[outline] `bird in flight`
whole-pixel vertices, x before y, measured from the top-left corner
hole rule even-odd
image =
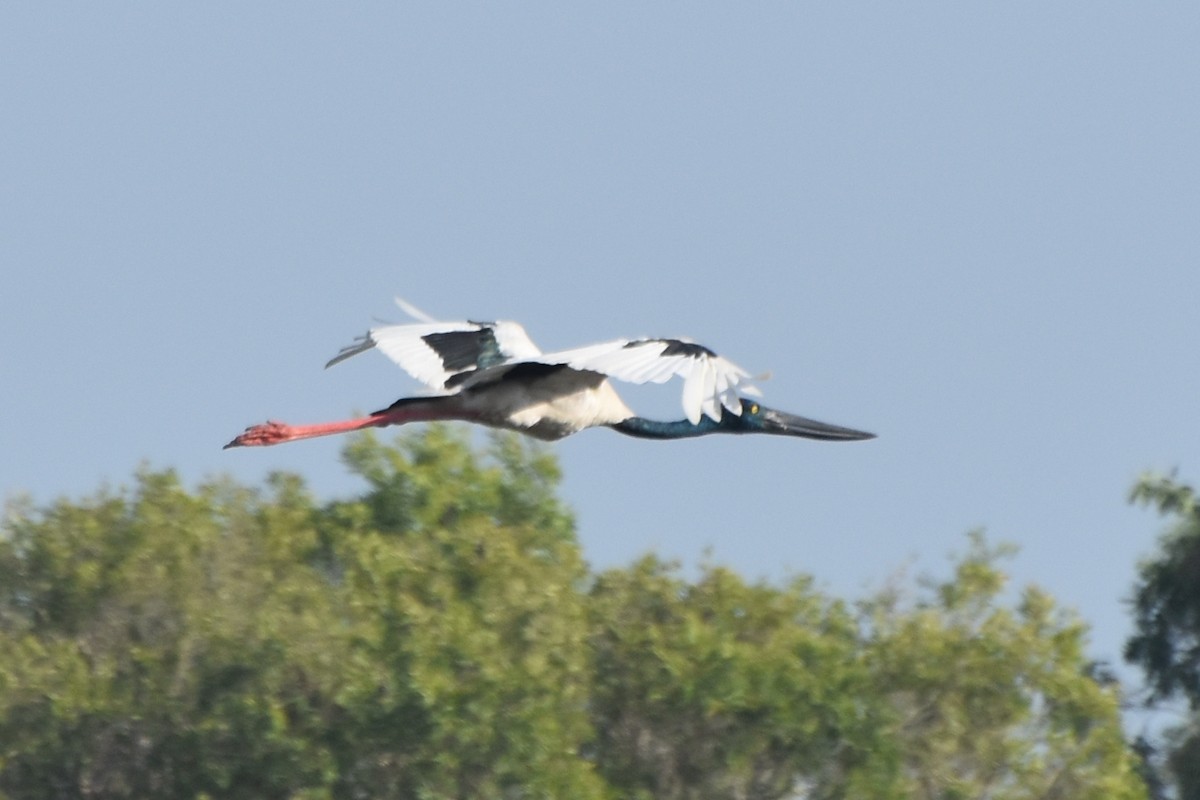
[[[653,439],[679,439],[719,433],[762,433],[835,441],[874,439],[874,434],[821,422],[769,408],[749,398],[761,395],[748,372],[703,346],[683,339],[660,338],[622,339],[551,353],[542,353],[519,324],[512,322],[438,322],[398,298],[399,305],[418,321],[414,324],[377,326],[338,353],[325,367],[376,348],[434,393],[426,396],[406,397],[363,418],[307,425],[291,425],[274,421],[248,428],[224,447],[263,446],[368,428],[436,420],[460,420],[519,432],[549,442],[591,427],[607,427],[630,436]],[[682,379],[683,420],[659,421],[637,416],[618,395],[609,379],[635,383],[664,383],[676,376]]]

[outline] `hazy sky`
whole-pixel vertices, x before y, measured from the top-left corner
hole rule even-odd
[[[270,418],[309,423],[372,410],[416,389],[389,361],[373,353],[323,373],[322,363],[378,317],[397,319],[396,293],[442,318],[518,319],[545,349],[631,335],[689,335],[754,371],[770,370],[766,404],[880,434],[872,443],[832,444],[768,437],[719,437],[659,444],[592,430],[557,445],[587,558],[597,567],[622,564],[650,549],[694,565],[705,552],[753,577],[810,572],[826,590],[857,598],[899,569],[941,571],[973,527],[1022,547],[1011,568],[1019,583],[1038,582],[1094,624],[1093,655],[1116,660],[1130,624],[1121,600],[1162,525],[1151,511],[1126,506],[1126,492],[1142,470],[1179,468],[1182,479],[1200,480],[1200,6],[1181,3],[834,4],[269,3],[5,4],[0,11],[0,452],[0,493],[30,492],[38,502],[126,483],[139,463],[178,467],[189,483],[224,471],[253,483],[275,468],[301,472],[323,498],[360,489],[340,464],[337,438],[225,453],[219,448],[246,425]],[[660,416],[679,417],[679,384],[630,396]]]

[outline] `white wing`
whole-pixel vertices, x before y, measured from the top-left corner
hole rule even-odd
[[[515,360],[534,360],[541,352],[518,323],[506,321],[484,323],[464,321],[381,326],[371,329],[354,343],[342,349],[325,367],[330,367],[348,358],[376,347],[414,378],[435,389],[445,390],[450,379],[458,374],[485,369]]]
[[[679,339],[642,339],[638,340],[618,340],[540,356],[536,360],[546,363],[563,363],[575,369],[593,371],[631,383],[663,383],[676,376],[683,378],[682,404],[686,416],[695,425],[703,414],[719,422],[723,408],[736,415],[741,413],[739,394],[759,395],[760,391],[749,382],[751,376],[747,371],[703,346]]]
[[[741,412],[740,394],[760,395],[747,371],[701,345],[681,339],[621,339],[544,355],[518,323],[509,321],[489,322],[433,322],[424,312],[397,298],[402,309],[422,323],[374,327],[328,362],[327,367],[376,347],[417,380],[439,391],[457,391],[501,379],[515,363],[563,364],[577,370],[590,371],[631,383],[664,383],[677,376],[683,379],[682,404],[686,416],[694,425],[705,415],[719,422],[724,409],[738,416]]]

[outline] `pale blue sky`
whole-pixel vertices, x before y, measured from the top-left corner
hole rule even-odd
[[[754,577],[809,572],[830,592],[857,597],[901,567],[938,571],[974,526],[1023,548],[1011,567],[1019,582],[1038,582],[1094,624],[1094,656],[1116,660],[1129,623],[1121,601],[1161,525],[1151,512],[1126,506],[1125,494],[1141,470],[1180,468],[1182,477],[1200,481],[1200,8],[1193,4],[641,4],[6,4],[0,11],[0,361],[5,409],[0,425],[0,492],[30,491],[39,502],[127,481],[139,462],[178,467],[190,482],[221,471],[255,483],[273,468],[300,471],[323,497],[358,489],[338,462],[339,439],[223,453],[231,435],[268,417],[308,423],[378,408],[416,388],[383,357],[364,357],[324,373],[321,364],[377,317],[401,318],[390,301],[398,293],[442,318],[516,318],[547,349],[627,335],[690,335],[754,371],[769,370],[768,405],[880,433],[873,443],[830,444],[763,437],[652,443],[592,430],[557,445],[587,558],[597,567],[624,563],[649,549],[696,564],[704,551]],[[677,416],[676,385],[644,400],[660,415]]]

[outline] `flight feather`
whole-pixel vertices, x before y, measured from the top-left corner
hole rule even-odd
[[[660,338],[621,339],[550,353],[542,353],[519,324],[511,321],[486,322],[424,322],[374,327],[327,362],[327,367],[376,347],[415,379],[438,391],[457,392],[498,380],[517,364],[530,363],[565,366],[578,371],[592,372],[629,383],[664,383],[677,376],[683,381],[682,406],[689,421],[696,424],[704,415],[718,422],[725,411],[740,416],[742,407],[739,394],[760,394],[745,370],[701,345],[682,339]]]

